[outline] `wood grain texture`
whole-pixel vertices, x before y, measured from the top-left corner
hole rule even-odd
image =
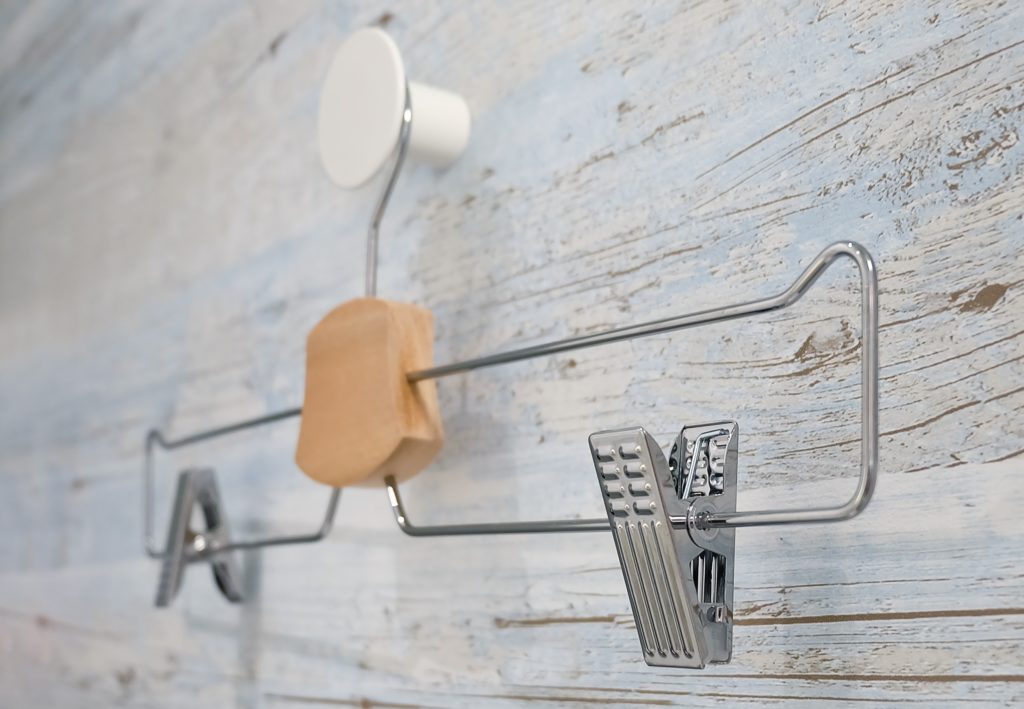
[[[0,7],[0,706],[501,706],[1011,705],[1024,702],[1024,383],[1024,147],[1024,8],[988,0],[632,3],[288,2],[76,3],[48,0]],[[446,173],[416,167],[403,175],[384,226],[380,294],[433,309],[439,362],[778,292],[830,240],[857,239],[877,255],[881,287],[881,477],[875,501],[859,519],[840,525],[738,533],[734,662],[701,673],[655,670],[642,663],[611,539],[599,534],[495,539],[405,539],[394,527],[379,489],[345,492],[336,531],[321,545],[246,554],[243,565],[252,601],[238,608],[223,603],[202,567],[189,569],[181,596],[169,611],[150,607],[158,568],[140,552],[142,434],[155,425],[174,435],[294,405],[302,396],[304,335],[336,303],[361,294],[364,232],[374,192],[339,193],[320,172],[314,137],[318,87],[336,43],[352,28],[383,23],[403,49],[412,77],[463,93],[475,117],[469,152]],[[859,324],[853,273],[838,268],[792,311],[448,379],[438,389],[448,442],[435,465],[404,489],[417,522],[599,514],[584,437],[596,429],[641,423],[666,443],[681,424],[735,417],[741,425],[740,508],[844,500],[856,476]],[[215,464],[237,534],[315,529],[327,495],[291,464],[297,427],[286,424],[161,457],[158,524],[162,528],[174,472],[188,463]]]
[[[383,486],[385,477],[403,481],[428,467],[443,446],[443,433],[435,380],[410,383],[405,374],[431,366],[434,337],[432,313],[419,305],[374,298],[357,298],[335,307],[311,330],[306,343],[305,380],[294,463],[313,480],[337,488],[358,485]]]

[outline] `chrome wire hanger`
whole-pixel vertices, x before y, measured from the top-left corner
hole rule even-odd
[[[511,350],[406,373],[407,382],[437,379],[487,368],[772,312],[794,306],[836,260],[849,259],[859,268],[861,299],[861,424],[859,477],[851,498],[839,505],[807,508],[736,511],[740,424],[729,420],[682,425],[668,455],[642,426],[592,432],[588,440],[591,459],[606,511],[602,518],[416,525],[410,519],[394,477],[383,479],[398,529],[413,537],[610,531],[616,547],[644,661],[651,666],[697,669],[729,661],[732,655],[736,527],[845,521],[856,516],[867,506],[875,489],[878,470],[878,289],[876,267],[867,249],[852,241],[838,241],[822,250],[787,289],[773,296]],[[158,548],[154,535],[154,450],[173,450],[302,415],[301,406],[172,439],[153,429],[145,436],[143,545],[150,556],[162,560],[155,605],[170,605],[191,562],[208,562],[217,586],[228,600],[239,603],[245,597],[240,572],[231,551],[321,541],[331,530],[342,490],[333,488],[319,529],[306,534],[279,535],[233,541],[213,469],[195,468],[179,471],[165,547]],[[380,226],[411,144],[413,95],[428,97],[421,104],[421,120],[430,125],[430,103],[442,94],[407,83],[400,66],[390,74],[396,90],[405,89],[398,139],[390,156],[385,149],[377,157],[393,161],[373,212],[367,234],[365,296],[376,297]],[[355,66],[378,50],[392,59],[398,48],[380,29],[356,31],[335,56],[356,56]],[[448,105],[463,147],[468,137],[468,107],[454,94]],[[199,517],[206,526],[197,532],[191,523]],[[342,166],[352,163],[345,153]]]
[[[862,347],[861,386],[861,437],[860,474],[855,492],[848,501],[838,506],[810,508],[707,513],[691,522],[699,529],[730,528],[850,520],[868,504],[875,487],[878,463],[878,293],[876,267],[868,250],[853,241],[839,241],[825,247],[785,291],[770,297],[637,324],[410,372],[407,377],[410,382],[446,377],[485,368],[737,319],[784,309],[796,303],[834,262],[845,257],[856,263],[860,274]],[[394,478],[384,478],[390,504],[398,527],[407,535],[417,537],[440,536],[608,531],[608,518],[570,519],[419,526],[411,522]],[[154,449],[172,450],[299,416],[302,407],[295,407],[177,438],[166,438],[160,430],[149,430],[145,440],[144,489],[144,548],[150,557],[166,559],[169,550],[157,548],[154,533]],[[406,156],[413,115],[408,89],[392,166],[374,210],[367,236],[365,295],[376,296],[380,226]],[[316,532],[212,543],[198,535],[197,559],[235,550],[321,541],[331,530],[341,490],[336,488],[331,491],[323,520]],[[686,517],[671,517],[672,524],[686,525]]]

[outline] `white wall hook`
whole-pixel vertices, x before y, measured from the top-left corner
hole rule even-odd
[[[352,189],[365,183],[376,174],[392,154],[399,139],[407,92],[413,115],[408,148],[412,156],[436,167],[447,167],[460,155],[467,145],[470,131],[470,116],[468,106],[461,96],[441,89],[408,81],[398,47],[388,34],[377,28],[365,28],[352,33],[337,50],[322,88],[319,109],[318,130],[321,159],[331,180],[343,188]]]

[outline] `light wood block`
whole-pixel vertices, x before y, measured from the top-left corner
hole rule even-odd
[[[434,381],[407,382],[406,373],[431,366],[433,351],[433,316],[428,310],[412,304],[368,298],[349,301],[329,312],[308,335],[305,396],[296,456],[297,465],[314,480],[336,487],[363,484],[380,484],[386,475],[402,480],[417,473],[431,462],[443,445],[443,433]]]

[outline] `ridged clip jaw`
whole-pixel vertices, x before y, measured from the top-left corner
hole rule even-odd
[[[735,511],[738,427],[733,421],[682,428],[668,461],[654,439],[641,427],[594,433],[590,437],[590,447],[629,596],[643,655],[647,665],[699,669],[710,663],[727,662],[731,656],[735,531],[724,529],[703,531],[694,524],[700,512]]]
[[[232,553],[218,553],[217,549],[230,541],[230,535],[214,472],[208,469],[191,469],[179,473],[175,499],[168,530],[168,534],[155,602],[156,607],[167,607],[178,593],[187,564],[198,561],[206,561],[210,563],[216,585],[230,602],[239,602],[243,600],[239,574]],[[198,504],[206,525],[206,531],[196,532],[191,528],[190,523],[194,509]]]

